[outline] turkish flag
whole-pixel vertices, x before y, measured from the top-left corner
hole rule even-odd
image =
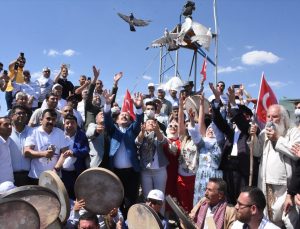
[[[127,88],[126,93],[124,97],[122,108],[122,112],[128,112],[133,120],[135,120],[135,114],[133,108],[133,102],[131,98],[130,92],[129,92]]]
[[[199,73],[203,75],[203,79],[206,80],[206,76],[207,62],[206,58],[204,58],[204,60],[201,72]]]
[[[264,124],[266,123],[267,110],[269,106],[273,105],[274,104],[278,104],[276,97],[270,86],[268,84],[263,73],[262,75],[260,88],[259,93],[256,110],[257,119]]]

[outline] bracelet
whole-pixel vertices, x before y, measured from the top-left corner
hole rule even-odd
[[[60,170],[60,168],[54,167],[54,170],[57,172],[61,171]]]

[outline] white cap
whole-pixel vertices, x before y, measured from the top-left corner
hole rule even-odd
[[[149,88],[150,87],[155,87],[154,84],[155,83],[149,83],[147,87]]]
[[[155,189],[153,190],[151,190],[148,195],[147,198],[153,199],[155,200],[164,201],[165,197],[164,199],[164,194],[161,190]]]
[[[157,92],[158,91],[160,90],[165,91],[164,87],[161,85],[157,88]]]
[[[44,67],[43,69],[43,73],[45,71],[50,71],[50,68],[46,67]]]
[[[10,190],[16,187],[15,186],[13,183],[14,182],[8,181],[4,181],[6,182],[2,182],[0,185],[0,194]]]
[[[59,87],[63,88],[61,87],[63,86],[57,83],[53,85],[52,90],[59,86]]]

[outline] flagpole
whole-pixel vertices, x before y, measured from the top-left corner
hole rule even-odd
[[[255,112],[255,114],[257,114],[258,104],[261,92],[261,87],[263,79],[264,73],[265,72],[262,72],[260,84],[259,89],[259,93],[257,98],[257,102]]]
[[[216,0],[213,0],[213,4],[214,18],[215,34],[215,85],[217,85],[218,77],[218,34],[219,36],[218,31],[217,15],[216,8]]]

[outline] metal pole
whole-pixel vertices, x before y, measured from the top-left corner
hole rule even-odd
[[[179,53],[179,49],[176,50],[175,59],[175,76],[178,76],[178,61]],[[176,32],[179,33],[179,28],[177,24]],[[180,16],[180,20],[181,22],[181,18]]]
[[[216,0],[213,0],[213,6],[214,16],[215,32],[215,36],[216,34],[215,39],[215,85],[217,84],[218,78],[218,35],[219,37],[218,30],[217,16],[216,5]]]
[[[194,64],[195,62],[194,67],[194,92],[196,92],[197,84],[197,79],[196,81],[197,77],[197,50],[194,50]]]
[[[163,53],[162,55],[163,51],[163,47],[164,46],[160,47],[160,58],[159,73],[159,84],[163,83],[162,82],[162,57]]]

